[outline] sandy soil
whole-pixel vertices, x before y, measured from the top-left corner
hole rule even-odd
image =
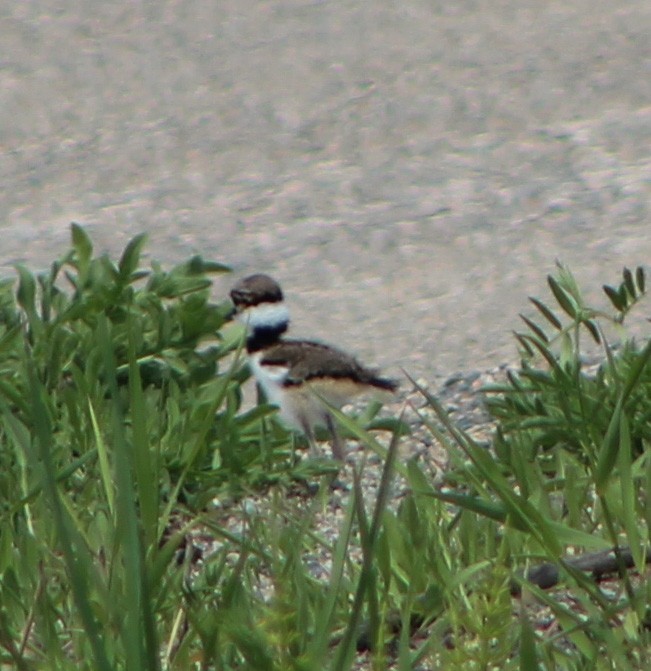
[[[39,0],[35,2],[0,2],[0,191],[1,274],[20,260],[41,268],[66,248],[70,220],[87,224],[99,247],[117,253],[134,233],[148,231],[150,256],[172,262],[196,251],[232,265],[238,274],[261,270],[278,276],[294,309],[295,332],[343,345],[396,374],[399,366],[428,377],[489,366],[514,357],[511,335],[529,294],[545,296],[544,278],[560,257],[596,295],[602,282],[617,282],[622,265],[648,264],[651,255],[651,4],[646,0],[477,0],[439,1],[204,0],[78,3],[71,0]],[[217,280],[216,295],[227,290],[231,279]]]

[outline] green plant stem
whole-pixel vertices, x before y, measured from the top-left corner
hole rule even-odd
[[[609,504],[605,495],[600,493],[599,499],[602,509],[605,523],[608,533],[613,545],[613,552],[616,559],[619,578],[622,580],[629,600],[632,606],[635,602],[636,596],[630,578],[629,574],[622,556],[617,532],[615,528]]]

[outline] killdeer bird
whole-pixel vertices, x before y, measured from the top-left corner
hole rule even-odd
[[[343,445],[336,431],[334,421],[324,401],[338,408],[362,392],[394,392],[397,387],[396,382],[379,376],[348,354],[332,347],[314,341],[287,339],[283,337],[289,326],[289,311],[284,303],[282,290],[276,281],[264,274],[254,274],[239,281],[230,292],[238,318],[247,325],[246,346],[252,371],[269,402],[279,407],[281,420],[304,433],[313,452],[316,448],[314,428],[324,424],[332,436],[333,456],[342,461],[344,457]]]

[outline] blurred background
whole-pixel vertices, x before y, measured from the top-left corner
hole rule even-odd
[[[545,278],[559,258],[569,265],[591,296],[599,296],[601,284],[619,282],[622,266],[647,265],[651,256],[651,4],[646,0],[454,0],[274,0],[168,0],[77,3],[72,0],[0,1],[0,275],[10,275],[18,261],[43,269],[68,247],[70,221],[86,225],[98,248],[118,255],[133,234],[149,233],[148,256],[171,264],[197,252],[232,266],[236,276],[216,279],[215,298],[225,294],[235,278],[258,270],[275,275],[282,283],[294,317],[294,334],[315,337],[344,347],[398,375],[401,366],[417,376],[432,377],[514,361],[516,351],[511,334],[531,294],[547,298]]]

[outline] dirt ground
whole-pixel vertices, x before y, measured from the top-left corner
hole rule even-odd
[[[490,366],[515,357],[511,334],[530,294],[546,297],[545,276],[561,258],[596,296],[603,282],[617,282],[623,265],[650,264],[651,254],[651,3],[647,0],[405,0],[275,0],[155,0],[79,3],[72,0],[0,1],[0,274],[8,274],[16,261],[43,268],[67,247],[70,220],[86,224],[100,248],[116,253],[139,231],[150,233],[149,255],[170,262],[197,252],[232,265],[237,275],[262,270],[281,279],[294,314],[295,334],[314,336],[350,349],[397,375],[401,366],[416,375],[430,377]],[[215,294],[226,292],[233,279],[219,278]]]

